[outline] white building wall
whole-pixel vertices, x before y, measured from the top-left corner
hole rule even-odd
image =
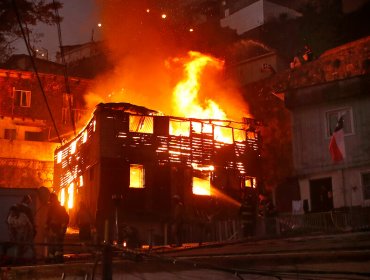
[[[264,13],[264,21],[267,22],[272,19],[277,18],[282,14],[286,14],[289,18],[296,18],[302,16],[302,14],[292,9],[267,1],[264,1],[263,9]]]
[[[299,182],[301,198],[303,200],[308,200],[310,209],[311,210],[310,180],[315,180],[323,178],[332,178],[333,205],[334,208],[349,207],[354,207],[359,206],[366,207],[370,206],[370,200],[364,200],[363,195],[363,188],[361,180],[361,173],[366,172],[370,172],[370,168],[355,168],[349,169],[338,170],[330,172],[317,174],[305,178],[301,178]]]
[[[288,16],[294,18],[302,15],[296,11],[283,6],[272,3],[268,1],[260,0],[243,8],[232,14],[230,14],[228,9],[225,10],[225,18],[221,19],[220,23],[222,27],[228,27],[236,31],[238,35],[240,35],[246,32],[256,28],[264,24],[268,21],[274,18],[278,18],[282,14],[287,14]]]
[[[239,36],[244,33],[260,26],[264,24],[263,6],[264,0],[259,1],[254,3],[230,15],[228,13],[228,8],[225,12],[225,18],[221,19],[220,23],[222,27],[228,27],[236,31]]]
[[[304,180],[300,179],[302,180],[299,180],[299,186],[300,190],[301,200],[307,200],[309,204],[309,209],[311,209],[310,193],[309,186],[309,181],[305,179]]]
[[[81,46],[81,48],[72,51],[65,54],[65,59],[67,63],[69,63],[80,60],[84,58],[90,57],[92,52],[91,48],[93,48],[89,45],[83,45],[85,46]]]
[[[268,64],[272,66],[276,70],[279,68],[278,59],[275,53],[268,53],[268,54],[258,57],[241,61],[236,64],[228,66],[231,74],[232,72],[232,76],[237,78],[239,83],[243,85],[267,78],[272,75],[268,70],[262,71],[263,64]]]

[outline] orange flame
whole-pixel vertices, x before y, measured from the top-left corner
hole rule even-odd
[[[198,52],[190,51],[187,57],[180,57],[167,60],[163,63],[158,63],[146,72],[154,73],[139,82],[136,74],[127,74],[127,69],[133,69],[124,63],[111,75],[104,76],[97,80],[96,87],[85,96],[86,103],[92,111],[99,102],[126,102],[148,107],[162,112],[166,115],[197,119],[230,120],[249,115],[248,106],[232,81],[222,76],[224,61]],[[227,122],[211,122],[218,126],[214,126],[206,121],[199,122],[193,121],[190,128],[190,122],[179,121],[170,123],[170,135],[176,135],[189,136],[190,130],[200,133],[213,133],[215,140],[231,144],[233,138],[231,129],[221,126]],[[79,122],[84,127],[86,121],[91,115],[89,114]],[[234,129],[234,136],[242,139],[246,137],[236,135]],[[144,62],[141,67],[146,66]]]
[[[201,106],[199,98],[200,84],[200,77],[202,72],[206,66],[211,66],[221,70],[223,66],[223,62],[210,56],[204,55],[198,52],[188,52],[191,60],[185,64],[185,73],[186,77],[175,86],[173,93],[174,103],[175,107],[180,114],[189,117],[204,119],[212,118],[215,119],[226,119],[226,113],[219,107],[217,103],[210,99],[205,100],[206,106]]]
[[[226,114],[214,100],[207,98],[202,103],[199,95],[201,87],[201,76],[206,67],[211,67],[219,71],[223,68],[224,62],[213,57],[192,51],[190,53],[189,51],[190,61],[185,64],[185,78],[176,85],[173,92],[173,102],[175,110],[180,115],[191,118],[204,119],[226,120],[227,118]],[[232,139],[231,130],[223,129],[219,127],[215,127],[214,135],[216,140],[228,143],[232,143]],[[195,132],[199,133],[203,132],[208,133],[212,133],[212,126],[210,125],[198,123],[194,123],[192,128]],[[177,130],[173,127],[171,127],[172,130]],[[220,125],[223,123],[215,123]],[[182,133],[176,132],[178,134]]]

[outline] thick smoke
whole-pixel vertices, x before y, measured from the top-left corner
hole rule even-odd
[[[188,57],[187,52],[179,42],[179,33],[174,30],[171,17],[171,10],[164,11],[145,0],[98,0],[99,7],[101,12],[103,39],[108,50],[110,59],[115,65],[114,70],[96,78],[96,85],[86,97],[87,105],[93,110],[96,104],[100,102],[127,102],[157,110],[169,115],[178,115],[178,112],[173,111],[172,92],[176,85],[183,78],[183,66],[180,61],[173,58],[178,57]],[[217,102],[226,113],[228,117],[238,120],[248,112],[247,106],[231,82],[225,80],[222,71],[208,67],[201,80],[200,98],[204,100],[210,98]],[[164,13],[168,16],[165,20],[160,16]]]

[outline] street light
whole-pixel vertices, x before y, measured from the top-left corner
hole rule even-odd
[[[92,43],[94,40],[94,28],[92,30],[91,39]],[[97,24],[98,29],[102,27],[102,23],[100,22],[98,23]]]
[[[48,50],[45,48],[40,48],[35,50],[36,52],[36,57],[48,60]]]

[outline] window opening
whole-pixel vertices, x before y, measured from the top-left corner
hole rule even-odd
[[[41,132],[36,132],[26,131],[25,134],[25,140],[28,141],[42,141],[43,139],[43,133]]]
[[[17,139],[16,138],[16,129],[4,129],[4,139],[13,140]]]
[[[370,199],[370,172],[365,173],[361,174],[362,183],[364,199]]]
[[[149,133],[153,133],[153,117],[149,116],[142,116],[134,115],[130,115],[129,118],[129,130],[130,132]]]
[[[31,103],[31,91],[21,90],[17,90],[13,89],[13,93],[14,103],[15,106],[26,107],[30,107]]]
[[[330,137],[334,131],[340,117],[343,117],[343,127],[344,135],[352,134],[353,132],[353,125],[352,110],[349,108],[344,108],[342,109],[341,109],[330,111],[326,113],[327,127],[327,137]]]
[[[256,178],[254,177],[245,177],[245,187],[248,188],[256,188]]]
[[[135,164],[131,164],[130,167],[130,188],[144,188],[144,182],[145,178],[144,167],[143,165]]]

